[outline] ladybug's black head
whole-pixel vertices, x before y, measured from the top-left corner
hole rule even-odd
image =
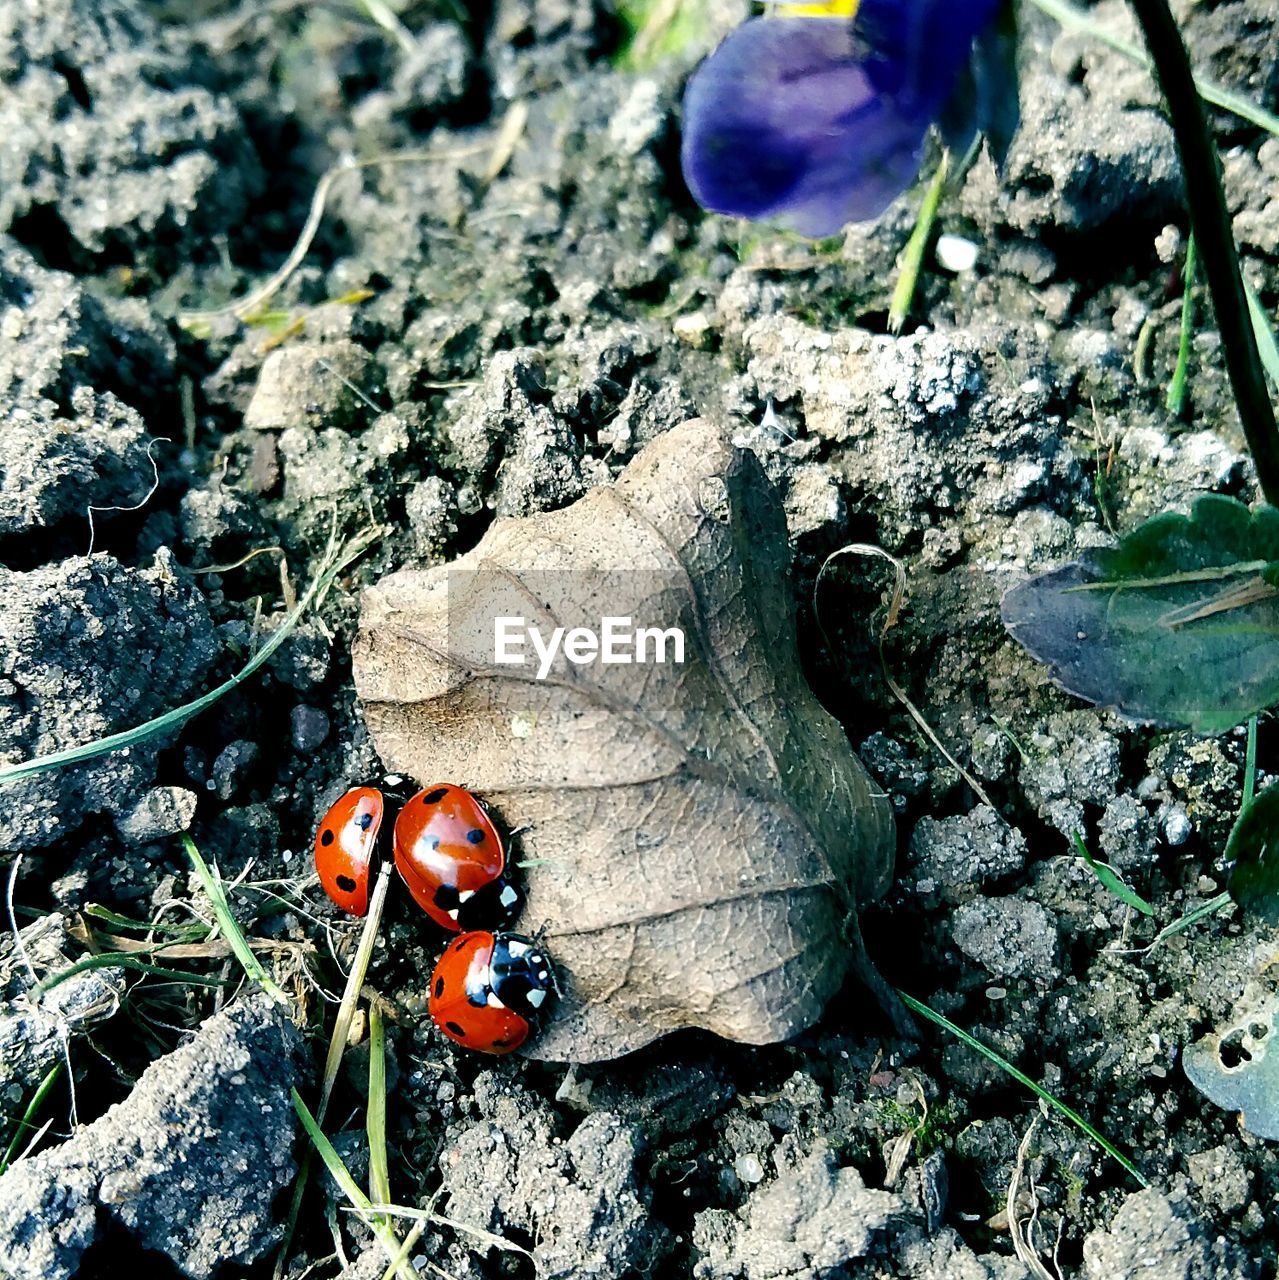
[[[555,974],[549,959],[539,945],[523,935],[499,933],[494,936],[494,946],[490,963],[490,988],[502,1004],[531,1022],[536,1022],[544,1012],[551,998],[558,993]]]
[[[525,895],[518,887],[503,877],[499,877],[472,894],[463,902],[459,899],[456,918],[459,928],[464,931],[479,929],[496,930],[504,928],[513,922],[523,908]]]

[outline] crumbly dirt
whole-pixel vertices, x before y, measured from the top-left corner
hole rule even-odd
[[[997,603],[1005,586],[1204,491],[1256,496],[1210,315],[1199,306],[1186,416],[1163,408],[1177,347],[1185,225],[1174,144],[1146,73],[1026,7],[1022,129],[1001,181],[983,156],[942,211],[943,229],[977,244],[977,267],[956,276],[930,262],[905,333],[888,335],[885,313],[918,191],[872,224],[818,245],[698,213],[677,176],[679,88],[705,42],[638,71],[618,61],[623,26],[604,0],[395,4],[410,41],[372,22],[365,7],[128,0],[14,0],[0,10],[0,751],[9,762],[130,727],[225,680],[277,626],[337,530],[382,529],[372,547],[251,683],[166,737],[4,790],[0,842],[26,947],[0,946],[0,1151],[48,1072],[69,1057],[80,1128],[73,1132],[65,1068],[34,1116],[39,1144],[0,1178],[0,1270],[19,1276],[269,1276],[301,1144],[286,1086],[311,1089],[356,935],[309,878],[314,821],[344,786],[378,774],[349,675],[360,588],[395,568],[439,565],[473,548],[493,519],[561,508],[614,476],[648,440],[699,414],[754,451],[786,505],[807,677],[892,800],[899,827],[898,883],[863,923],[885,976],[980,1038],[1082,1114],[1142,1169],[1150,1190],[973,1050],[937,1032],[903,1041],[860,985],[846,985],[816,1026],[787,1043],[750,1049],[686,1031],[615,1062],[575,1068],[466,1055],[433,1031],[424,998],[439,939],[396,897],[368,978],[388,1013],[390,1182],[396,1201],[438,1210],[413,1253],[455,1277],[1014,1277],[1027,1274],[1008,1233],[1010,1180],[1030,1247],[1070,1275],[1251,1278],[1275,1272],[1276,1153],[1195,1091],[1180,1069],[1181,1048],[1221,1021],[1270,957],[1271,935],[1222,912],[1150,948],[1157,931],[1221,891],[1223,845],[1239,803],[1245,740],[1157,734],[1071,700],[1002,632]],[[230,882],[234,908],[291,993],[294,1031],[264,999],[236,993],[226,952],[182,962],[224,988],[93,969],[38,998],[30,984],[131,930],[119,918],[184,925],[210,913],[175,836],[185,829]],[[1279,22],[1272,0],[1186,0],[1176,5],[1197,62],[1215,78],[1279,110]],[[1271,315],[1279,303],[1279,140],[1217,112],[1228,190],[1248,276]],[[385,1256],[320,1179],[301,1216],[289,1275],[381,1276]],[[877,543],[904,562],[909,600],[883,648],[891,671],[984,798],[933,747],[882,678],[875,642],[888,575],[882,561],[843,555],[813,589],[828,555],[849,543]],[[243,322],[221,309],[263,282],[289,254],[324,170],[342,159],[415,152],[335,179],[311,249],[283,286]],[[360,1177],[367,1047],[355,1044],[326,1125]],[[1155,915],[1137,916],[1100,884],[1069,843],[1075,832],[1123,873]],[[745,0],[713,0],[703,42],[745,16]],[[1104,0],[1093,11],[1133,39],[1122,4]],[[1276,753],[1262,725],[1262,777]]]

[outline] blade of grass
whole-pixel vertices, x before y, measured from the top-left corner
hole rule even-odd
[[[405,1280],[418,1280],[416,1273],[401,1254],[402,1246],[398,1236],[385,1217],[373,1211],[373,1204],[364,1194],[299,1094],[296,1088],[291,1088],[291,1094],[294,1108],[315,1149],[319,1154],[329,1173],[360,1216],[369,1226],[388,1255],[399,1267],[399,1275]]]
[[[1180,417],[1184,411],[1187,393],[1190,351],[1193,335],[1194,308],[1193,292],[1197,262],[1195,237],[1191,234],[1188,238],[1183,276],[1183,294],[1177,364],[1167,392],[1165,405],[1169,414],[1176,418]]]
[[[272,635],[238,672],[202,696],[133,728],[108,735],[93,741],[0,767],[0,787],[54,769],[80,763],[139,744],[175,729],[210,707],[251,678],[271,657],[292,633],[305,613],[323,598],[339,574],[370,546],[381,531],[369,529],[339,548],[331,541],[315,577],[306,592]]]
[[[1030,1091],[1074,1125],[1121,1165],[1143,1188],[1151,1185],[1131,1161],[1080,1115],[1027,1076],[1001,1055],[942,1015],[900,989],[899,996],[911,1010],[954,1036],[969,1048],[973,1049]]]
[[[513,1241],[485,1230],[437,1213],[432,1209],[421,1209],[389,1203],[373,1203],[372,1211],[392,1217],[400,1217],[417,1222],[446,1226],[462,1234],[468,1235],[488,1246],[531,1256],[530,1250]]]
[[[350,971],[336,1018],[325,1065],[318,1114],[322,1123],[327,1111],[327,1107],[347,1043],[351,1025],[375,944],[390,882],[391,862],[386,862],[382,867],[376,882],[355,958]]]
[[[1257,729],[1258,717],[1254,715],[1248,720],[1241,810],[1247,807],[1255,797],[1256,777]]]
[[[900,334],[908,316],[916,292],[926,250],[934,231],[937,215],[949,168],[949,154],[944,150],[925,194],[915,225],[903,252],[901,266],[891,301],[888,316],[888,329],[891,334]]]
[[[22,1116],[18,1121],[13,1134],[0,1161],[0,1176],[9,1168],[24,1133],[36,1127],[33,1122],[41,1107],[63,1071],[63,1062],[57,1061],[48,1071],[36,1089]]]
[[[379,1203],[387,1203],[391,1200],[386,1130],[386,1080],[385,1039],[382,1015],[375,1001],[370,1007],[370,1047],[368,1100],[366,1124],[369,1147],[369,1192],[372,1200]]]
[[[185,941],[198,941],[206,937],[209,931],[205,925],[197,923],[180,924],[163,921],[143,921],[119,914],[100,905],[90,903],[83,908],[84,915],[101,920],[117,928],[138,931],[159,933]]]
[[[392,1259],[383,1273],[382,1280],[392,1280],[406,1263],[412,1250],[426,1230],[427,1223],[421,1222],[415,1222],[411,1227],[397,1253]]]
[[[1245,279],[1244,284],[1245,293],[1263,367],[1274,385],[1279,389],[1279,347],[1270,320],[1252,286]]]
[[[276,983],[253,953],[233,914],[220,879],[214,876],[200,854],[189,834],[183,832],[181,838],[183,847],[210,902],[219,925],[234,954],[250,979],[256,982],[278,1004],[287,1007],[289,1002],[285,993]]]
[[[1154,908],[1127,885],[1109,865],[1094,858],[1088,850],[1081,834],[1076,830],[1072,835],[1072,840],[1077,852],[1103,887],[1127,906],[1147,916],[1155,916]]]
[[[1152,941],[1147,951],[1159,943],[1186,930],[1204,918],[1215,913],[1232,904],[1233,900],[1228,892],[1223,892],[1205,902],[1163,928]]]
[[[215,987],[225,985],[226,979],[158,966],[141,959],[136,953],[112,952],[88,956],[41,981],[35,989],[34,995],[40,997],[69,979],[81,973],[97,969],[118,967],[130,969],[149,975],[196,985]]]
[[[1033,4],[1065,28],[1083,32],[1138,65],[1151,69],[1152,64],[1145,51],[1136,45],[1114,36],[1088,13],[1062,0],[1032,0]],[[1229,90],[1201,77],[1195,77],[1195,84],[1202,98],[1213,105],[1228,111],[1274,135],[1279,137],[1279,117],[1254,103],[1246,97]]]
[[[356,955],[349,972],[328,1048],[317,1113],[319,1121],[323,1122],[348,1038],[351,1024],[380,924],[390,883],[391,863],[385,863],[381,869],[372,894]],[[300,1213],[309,1175],[310,1163],[308,1155],[301,1161],[272,1280],[282,1280],[290,1246]]]

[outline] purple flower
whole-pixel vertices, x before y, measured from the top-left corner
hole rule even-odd
[[[846,223],[876,217],[913,181],[921,162],[927,132],[943,113],[970,120],[979,108],[953,112],[951,99],[958,93],[972,95],[973,44],[1000,14],[1002,0],[863,0],[854,17],[768,17],[751,19],[731,33],[695,72],[685,92],[682,161],[686,181],[699,204],[714,212],[779,222],[813,238],[834,234]]]

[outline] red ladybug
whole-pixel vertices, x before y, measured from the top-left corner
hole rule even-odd
[[[378,841],[384,824],[386,804],[382,791],[369,785],[350,789],[331,806],[320,825],[314,845],[315,863],[322,886],[337,906],[350,914],[361,917],[367,914],[371,873],[379,857]]]
[[[504,1054],[516,1049],[534,1031],[547,1002],[557,991],[554,972],[546,955],[531,939],[511,933],[472,931],[455,938],[441,956],[432,975],[429,1002],[430,1015],[437,1026],[449,1038],[466,1047],[485,1053]]]
[[[506,859],[503,841],[484,807],[469,791],[451,784],[437,784],[417,792],[404,804],[395,823],[393,845],[396,868],[415,900],[444,929],[461,932],[478,924],[502,925],[514,918],[522,904],[522,894],[505,879]]]

